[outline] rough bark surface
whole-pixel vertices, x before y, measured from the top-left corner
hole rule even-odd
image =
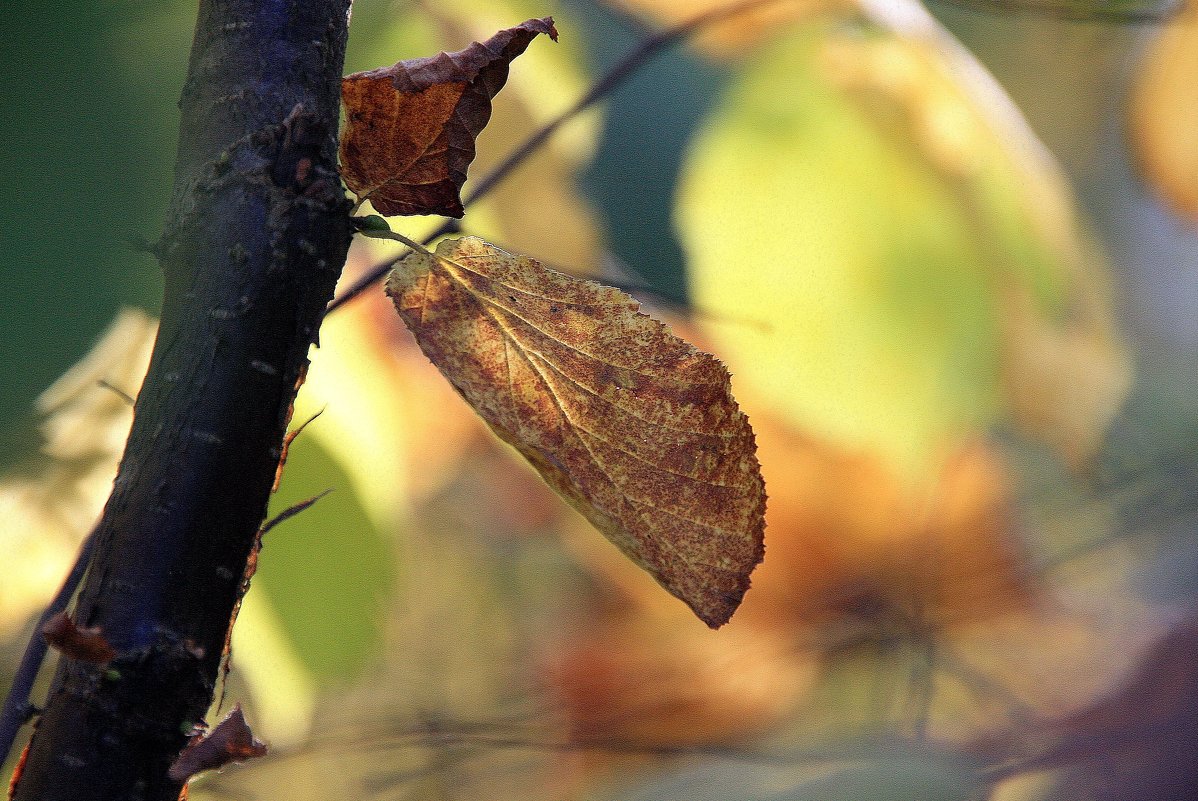
[[[181,788],[167,770],[211,702],[226,633],[248,555],[265,510],[296,387],[345,257],[351,233],[336,168],[336,129],[349,0],[202,0],[181,109],[182,119],[172,207],[158,253],[166,279],[161,328],[119,474],[98,530],[95,553],[73,617],[79,626],[98,627],[118,655],[106,667],[62,657],[14,796],[17,801],[175,799]]]

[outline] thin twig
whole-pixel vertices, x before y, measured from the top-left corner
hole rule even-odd
[[[1114,3],[1106,5],[1099,3],[1053,2],[1045,0],[935,0],[941,3],[977,13],[1008,16],[1019,14],[1072,22],[1089,22],[1116,25],[1149,24],[1164,24],[1183,11],[1186,6],[1185,0],[1173,0],[1165,5],[1146,3],[1136,8]]]
[[[136,405],[136,399],[132,396],[104,379],[97,380],[97,385],[114,393],[131,407]]]
[[[30,701],[32,689],[47,651],[47,645],[42,636],[42,628],[51,618],[64,610],[73,596],[89,564],[94,544],[95,528],[81,544],[76,560],[58,592],[49,603],[36,624],[16,672],[8,695],[0,712],[0,764],[6,759],[20,729],[37,711]]]
[[[762,6],[777,4],[786,0],[746,0],[715,9],[645,39],[592,85],[590,89],[570,107],[536,131],[475,185],[463,200],[464,209],[484,197],[549,139],[558,129],[595,103],[608,95],[628,80],[645,64],[661,52],[709,25]],[[387,274],[408,252],[375,266],[327,306],[326,315],[356,297]],[[458,225],[457,220],[448,220],[421,241],[426,245],[453,231]]]

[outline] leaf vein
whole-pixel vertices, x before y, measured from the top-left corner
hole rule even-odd
[[[735,436],[735,432],[719,430],[715,431],[708,431],[678,427],[662,422],[651,420],[643,416],[632,409],[605,398],[566,372],[559,366],[539,352],[527,347],[528,352],[536,356],[578,389],[607,404],[628,414],[634,418],[649,425],[677,433],[704,436],[714,436],[729,439]]]

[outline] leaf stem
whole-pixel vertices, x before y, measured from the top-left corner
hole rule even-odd
[[[410,238],[398,232],[391,230],[386,231],[374,231],[370,232],[371,238],[375,238],[388,239],[402,243],[410,249],[431,257],[436,256],[424,246],[425,245]],[[407,254],[388,261],[387,267],[390,267],[402,260]],[[430,241],[432,236],[426,242]]]
[[[624,83],[656,55],[710,25],[760,7],[777,4],[787,0],[741,0],[709,11],[644,39],[598,80],[570,107],[536,131],[490,172],[479,180],[463,200],[464,208],[484,197],[539,148],[561,127]],[[328,304],[325,314],[330,313],[356,297],[387,274],[403,256],[399,256],[379,263]],[[453,231],[459,223],[455,220],[448,220],[422,241],[426,244]],[[414,247],[410,240],[403,242]]]

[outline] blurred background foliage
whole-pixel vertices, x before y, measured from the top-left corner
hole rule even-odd
[[[489,434],[415,348],[380,292],[360,298],[328,318],[294,422],[319,414],[294,443],[273,511],[331,489],[315,506],[271,531],[236,631],[227,692],[273,749],[271,757],[196,781],[192,799],[298,798],[793,799],[1185,799],[1198,791],[1195,477],[1198,466],[1198,45],[1194,10],[1133,0],[907,2],[794,0],[742,13],[650,63],[597,110],[574,121],[463,220],[465,230],[554,266],[627,286],[692,339],[724,358],[756,431],[770,498],[766,560],[734,621],[712,633],[612,549]],[[16,3],[5,6],[3,112],[14,156],[4,174],[4,381],[0,386],[0,689],[107,493],[132,412],[114,388],[134,395],[148,357],[160,284],[155,263],[137,244],[156,238],[169,194],[176,114],[195,12],[190,2]],[[555,15],[561,43],[538,42],[515,64],[471,173],[480,176],[646,35],[726,0],[425,0],[357,0],[347,72],[455,48],[531,16]],[[390,252],[372,240],[354,244],[345,284]],[[392,223],[416,237],[436,220]]]

